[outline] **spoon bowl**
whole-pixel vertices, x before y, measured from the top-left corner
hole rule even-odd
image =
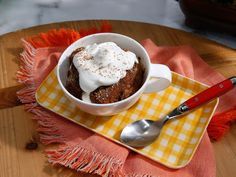
[[[158,136],[157,134],[159,134],[161,129],[161,126],[163,125],[157,126],[153,126],[155,122],[151,120],[147,120],[143,119],[144,120],[135,121],[134,123],[130,124],[124,128],[121,134],[121,138],[122,142],[129,145],[133,147],[140,147],[145,146],[153,142]]]

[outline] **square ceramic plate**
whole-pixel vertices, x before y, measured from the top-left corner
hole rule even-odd
[[[36,93],[36,101],[42,106],[60,115],[65,118],[70,120],[107,138],[149,158],[168,167],[176,169],[186,166],[192,158],[209,123],[218,103],[218,99],[215,100],[188,114],[178,119],[167,122],[157,140],[153,143],[143,148],[136,149],[128,146],[119,141],[119,137],[122,129],[131,122],[144,118],[154,120],[160,118],[184,101],[194,95],[207,88],[205,85],[173,72],[172,75],[172,83],[170,87],[162,92],[150,94],[143,94],[138,102],[128,110],[114,116],[106,117],[100,117],[91,115],[81,111],[65,96],[58,83],[55,70],[55,68],[42,83]]]

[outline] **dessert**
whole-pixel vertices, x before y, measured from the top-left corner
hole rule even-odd
[[[112,42],[104,42],[106,43],[94,44],[76,49],[69,57],[69,62],[70,66],[68,71],[66,84],[66,88],[71,94],[80,99],[86,102],[99,103],[99,104],[110,103],[116,102],[124,99],[132,95],[142,86],[143,82],[144,69],[143,68],[139,58],[137,58],[135,54],[129,51],[125,51],[118,46]]]

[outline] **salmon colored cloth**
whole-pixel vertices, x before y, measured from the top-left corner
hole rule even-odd
[[[31,41],[23,41],[24,47],[24,51],[21,58],[21,68],[17,75],[20,82],[25,83],[26,87],[18,92],[18,96],[25,105],[25,109],[34,114],[34,118],[38,123],[38,130],[41,142],[46,145],[54,143],[59,143],[59,147],[55,149],[51,149],[46,151],[49,161],[53,164],[58,164],[78,171],[105,176],[170,176],[192,177],[190,176],[215,177],[215,162],[211,144],[206,132],[191,162],[184,168],[177,170],[173,170],[165,167],[158,163],[152,161],[104,138],[51,112],[48,111],[36,104],[34,95],[37,88],[42,81],[56,65],[61,54],[70,42],[64,45],[59,45],[57,35],[52,34],[48,43],[39,40]],[[187,46],[173,47],[158,47],[150,40],[144,40],[142,44],[147,50],[153,63],[163,63],[168,65],[170,69],[181,74],[211,85],[224,79],[221,75],[212,70],[197,54],[193,49]],[[227,96],[223,97],[222,102],[217,110],[221,111],[230,107],[227,102],[235,104],[235,100],[231,96],[236,93],[231,92]],[[72,41],[80,37],[73,33]]]

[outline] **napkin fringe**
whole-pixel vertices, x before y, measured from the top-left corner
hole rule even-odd
[[[36,49],[28,42],[26,40],[22,39],[22,43],[23,43],[24,50],[21,54],[20,61],[20,67],[16,74],[16,76],[18,80],[19,83],[23,83],[27,85],[34,85],[33,74],[34,61],[33,59],[36,53]]]
[[[22,89],[17,92],[17,95],[21,102],[25,104],[26,103],[31,103],[36,101],[35,96],[34,97],[36,90],[37,89],[33,86],[29,86],[27,87],[26,87]]]
[[[86,149],[77,145],[73,145],[69,144],[71,145],[64,145],[60,147],[62,148],[55,150],[47,150],[46,153],[48,157],[50,163],[54,165],[62,165],[78,171],[88,173],[95,174],[103,176],[111,176],[120,177],[124,176],[122,173],[122,162],[112,157],[105,156],[99,153],[92,151]]]
[[[52,119],[53,117],[52,113],[49,112],[44,110],[36,103],[30,103],[32,104],[27,104],[25,105],[25,109],[26,111],[31,113],[34,114],[34,115],[32,119],[37,121],[37,125],[38,125],[37,129],[36,129],[39,134],[40,142],[45,145],[48,145],[54,143],[64,144],[66,142],[66,138],[64,137],[62,132],[57,127],[55,123]]]
[[[26,39],[35,49],[43,47],[67,47],[78,39],[90,34],[106,32],[110,32],[112,31],[112,27],[110,23],[108,21],[104,20],[105,21],[102,21],[100,28],[93,27],[87,29],[83,28],[78,31],[76,31],[72,29],[67,29],[63,28],[59,29],[54,29],[49,31],[45,33],[41,33],[35,36],[30,37]]]
[[[154,177],[151,175],[147,175],[149,174],[140,175],[135,173],[131,173],[133,174],[129,174],[125,176],[130,177]],[[156,177],[158,177],[157,175]]]
[[[47,158],[48,156],[48,161],[54,165],[59,164],[57,165],[62,165],[81,172],[90,173],[104,176],[108,176],[123,177],[122,169],[123,165],[122,161],[118,160],[114,157],[106,156],[100,153],[85,149],[77,145],[66,144],[66,139],[61,131],[56,127],[54,122],[52,121],[53,113],[46,111],[36,103],[32,103],[28,104],[25,104],[25,110],[30,113],[35,114],[32,119],[37,121],[38,128],[36,129],[39,133],[40,140],[44,145],[48,145],[54,143],[59,143],[60,145],[58,149],[52,150],[47,150],[45,151]]]
[[[33,47],[37,49],[37,48],[50,47],[57,47],[68,46],[75,41],[80,38],[81,38],[80,34],[76,31],[72,29],[65,29],[63,28],[58,30],[54,29],[49,31],[45,33],[41,33],[38,35],[30,37],[26,39]]]
[[[210,139],[216,141],[220,140],[229,130],[232,123],[236,121],[236,105],[235,107],[229,110],[216,115],[213,117],[207,129]]]

